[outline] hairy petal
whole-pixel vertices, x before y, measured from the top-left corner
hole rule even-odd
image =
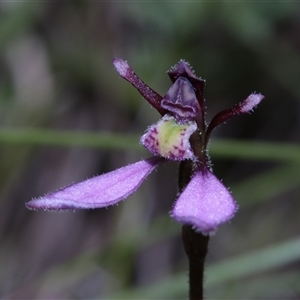
[[[196,172],[196,173],[187,186],[180,195],[175,204],[170,215],[180,223],[192,225],[196,230],[202,232],[203,234],[207,234],[216,230],[219,225],[231,219],[237,210],[237,205],[227,188],[208,170],[204,170]]]
[[[189,140],[192,134],[197,130],[197,126],[195,122],[191,121],[184,123],[178,123],[175,118],[167,114],[157,123],[151,126],[147,129],[146,133],[142,136],[140,141],[143,146],[152,153],[159,156],[163,157],[169,160],[176,160],[180,161],[184,160],[189,159],[195,160],[196,158],[192,150]]]
[[[246,99],[239,104],[239,109],[240,113],[250,113],[264,98],[265,97],[261,94],[250,94]]]
[[[207,141],[213,129],[217,126],[225,122],[234,116],[237,115],[244,113],[250,113],[264,98],[264,96],[260,94],[255,94],[253,93],[248,96],[245,100],[239,103],[228,109],[224,110],[220,112],[216,115],[214,117],[211,121],[208,127],[207,132]]]
[[[119,58],[115,58],[113,61],[114,66],[119,75],[133,85],[146,100],[162,115],[166,114],[166,110],[161,107],[161,104],[162,96],[161,96],[147,85],[145,82],[140,79],[132,69],[127,62]]]
[[[165,161],[164,159],[157,157],[152,157],[107,173],[64,188],[52,193],[47,194],[43,197],[32,200],[25,205],[31,209],[57,210],[70,209],[82,209],[106,207],[115,204],[124,199],[136,191],[137,189],[150,173],[161,163]]]

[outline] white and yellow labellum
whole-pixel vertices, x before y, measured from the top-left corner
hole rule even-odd
[[[189,140],[190,136],[197,130],[196,122],[192,121],[187,121],[183,123],[178,123],[175,118],[167,114],[157,123],[151,126],[147,129],[146,133],[142,136],[140,141],[142,145],[144,145],[146,149],[153,153],[153,154],[161,156],[167,159],[180,161],[188,159],[196,159],[191,147]]]

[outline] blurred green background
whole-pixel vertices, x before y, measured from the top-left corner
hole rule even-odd
[[[139,76],[163,96],[171,85],[165,72],[182,58],[190,62],[197,74],[206,80],[205,94],[208,120],[216,113],[244,99],[252,92],[261,92],[266,97],[253,114],[236,117],[215,131],[211,143],[211,154],[215,173],[231,190],[240,207],[234,219],[220,228],[211,239],[205,282],[207,299],[300,299],[300,203],[299,198],[300,184],[300,5],[298,1],[275,2],[206,2],[54,1],[28,2],[0,1],[0,191],[1,195],[0,224],[0,298],[7,299],[187,299],[187,263],[180,237],[181,226],[168,216],[176,195],[177,163],[168,163],[152,175],[133,196],[116,206],[105,209],[59,213],[27,211],[24,204],[32,198],[67,185],[150,156],[138,143],[145,129],[160,117],[130,84],[118,76],[111,63],[113,57],[120,57],[128,61]]]

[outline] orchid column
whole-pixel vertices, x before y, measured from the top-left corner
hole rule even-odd
[[[177,221],[183,224],[182,234],[185,250],[189,258],[190,272],[190,299],[202,299],[203,287],[203,269],[209,235],[215,231],[219,225],[230,220],[237,211],[237,205],[229,191],[213,174],[207,149],[210,135],[213,129],[233,116],[238,114],[250,112],[264,97],[260,94],[252,94],[243,101],[233,107],[218,113],[207,126],[205,120],[205,108],[203,94],[204,85],[205,81],[195,75],[188,63],[182,60],[167,73],[173,83],[163,98],[142,81],[125,61],[121,59],[115,59],[113,63],[120,76],[129,81],[160,114],[162,119],[149,127],[139,141],[154,156],[152,157],[105,174],[66,187],[37,199],[32,200],[25,205],[31,209],[59,210],[72,209],[84,209],[106,207],[117,203],[131,195],[157,166],[168,161],[180,161],[179,182],[179,194],[170,214]]]

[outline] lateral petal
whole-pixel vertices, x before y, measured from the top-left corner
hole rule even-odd
[[[165,160],[159,157],[153,157],[148,159],[126,166],[105,174],[88,179],[79,183],[76,183],[61,189],[55,192],[47,194],[40,198],[29,201],[26,205],[29,209],[59,210],[70,209],[83,209],[107,207],[123,200],[136,191],[137,189],[150,173],[161,163],[165,161]]]

